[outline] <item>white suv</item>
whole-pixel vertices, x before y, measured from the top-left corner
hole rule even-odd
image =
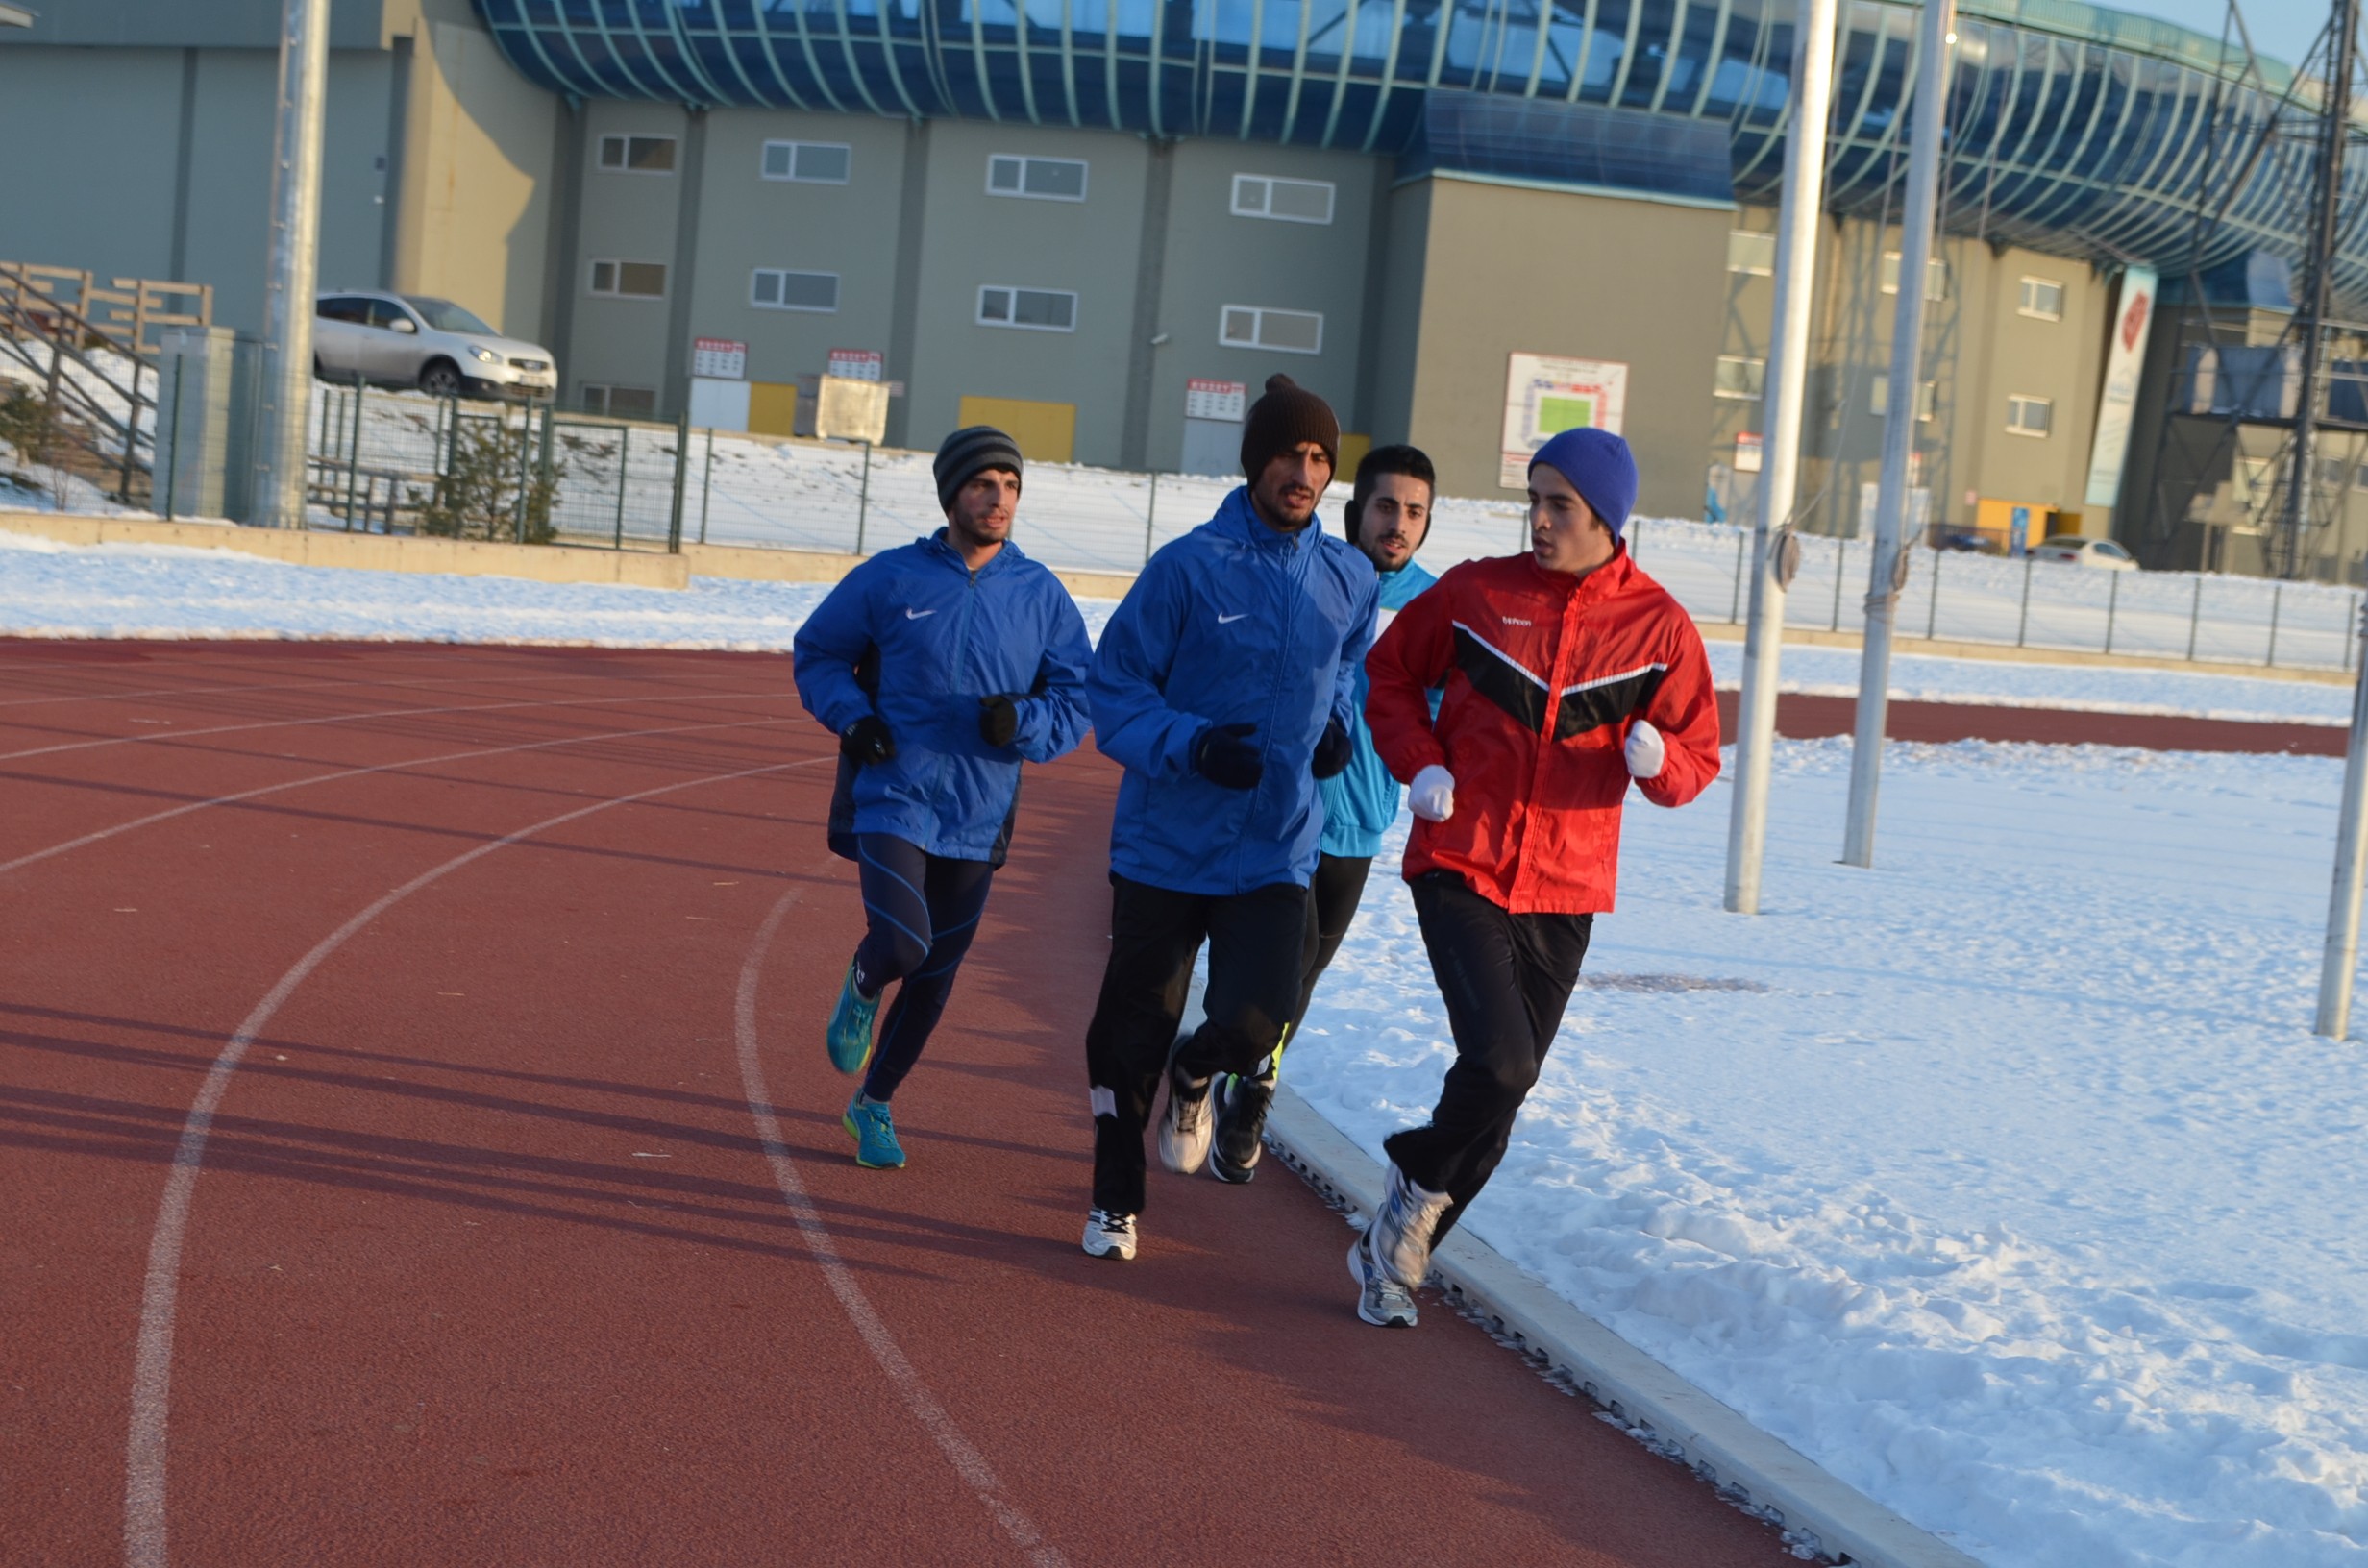
[[[314,328],[314,373],[319,378],[336,382],[365,381],[450,396],[548,399],[555,393],[556,378],[552,354],[536,344],[503,336],[462,307],[442,299],[377,291],[339,291],[317,296]]]

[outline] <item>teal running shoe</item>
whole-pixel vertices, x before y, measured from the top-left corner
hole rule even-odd
[[[860,1090],[843,1114],[842,1126],[857,1142],[856,1163],[865,1168],[885,1169],[902,1168],[907,1159],[897,1138],[890,1110],[886,1104],[865,1102]]]
[[[860,1073],[868,1064],[873,1049],[875,1021],[879,1003],[879,996],[864,997],[857,988],[857,964],[851,959],[839,996],[827,1023],[826,1041],[831,1066],[842,1074]]]

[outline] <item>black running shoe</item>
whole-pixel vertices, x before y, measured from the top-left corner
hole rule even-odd
[[[1236,1186],[1253,1181],[1263,1150],[1262,1130],[1275,1090],[1272,1078],[1229,1076],[1221,1078],[1216,1094],[1215,1129],[1207,1169],[1220,1180]]]

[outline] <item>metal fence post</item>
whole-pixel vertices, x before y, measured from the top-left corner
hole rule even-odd
[[[703,547],[707,541],[708,517],[712,487],[712,472],[714,453],[714,429],[710,426],[707,429],[703,473],[702,503],[698,542]]]
[[[1836,580],[1829,629],[1838,633],[1843,583],[1846,574],[1847,538],[1838,539],[1836,570]]]
[[[668,534],[668,552],[675,555],[680,553],[687,476],[687,452],[690,429],[687,404],[678,415]]]
[[[1740,624],[1742,587],[1745,574],[1745,556],[1750,536],[1747,530],[1739,529],[1737,537],[1737,555],[1734,577],[1733,595],[1731,599],[1730,624]]]
[[[363,380],[358,376],[355,382],[352,426],[349,441],[344,515],[346,532],[352,531],[363,409]]]
[[[552,403],[544,404],[541,409],[541,430],[538,446],[537,481],[544,498],[544,522],[555,539],[556,501],[556,475],[555,457],[556,394],[555,390]]]
[[[534,410],[530,404],[521,407],[519,468],[517,474],[518,490],[514,518],[514,543],[527,544],[530,493],[533,487],[536,465],[536,445],[533,439]]]
[[[859,483],[858,514],[854,552],[860,557],[864,552],[865,534],[868,519],[868,488],[873,448],[872,442],[866,441],[864,445],[862,466]]]
[[[131,360],[131,388],[124,433],[124,441],[119,478],[119,497],[127,507],[133,502],[132,482],[136,463],[138,416],[142,399],[140,391],[142,365],[136,352]],[[155,497],[152,471],[151,502]],[[151,448],[153,464],[154,442],[152,438]]]
[[[166,484],[164,502],[164,516],[167,521],[173,520],[177,489],[178,466],[178,438],[182,421],[183,400],[182,390],[185,355],[176,355],[174,361],[173,383],[173,403],[174,416],[169,433],[166,465]]]
[[[1147,506],[1145,563],[1147,568],[1153,550],[1158,478],[1158,474],[1155,470],[1149,477],[1149,492]]]
[[[2190,632],[2186,653],[2187,661],[2192,662],[2197,658],[2198,634],[2200,624],[2200,605],[2202,589],[2204,584],[2204,574],[2199,570],[2195,576],[2191,602]]]
[[[629,438],[631,426],[619,426],[619,467],[614,527],[613,548],[621,551],[623,547],[623,532],[629,464]]]
[[[2025,647],[2027,633],[2033,567],[2036,558],[2026,553],[2026,571],[2018,618],[2018,629],[2015,647]]]
[[[2275,667],[2282,604],[2282,580],[2274,585],[2272,614],[2269,626],[2267,655],[2264,667]]]
[[[2122,574],[2118,572],[2109,573],[2109,596],[2108,618],[2103,652],[2109,656],[2112,652],[2118,588]]]
[[[2368,622],[2368,596],[2356,597],[2347,625],[2347,630],[2359,626]],[[2342,669],[2348,673],[2352,668],[2353,655],[2359,642],[2359,637],[2349,635],[2345,638]]]
[[[1936,620],[1941,560],[1945,551],[1936,548],[1931,551],[1933,559],[1926,641],[1933,641],[1936,634]]]

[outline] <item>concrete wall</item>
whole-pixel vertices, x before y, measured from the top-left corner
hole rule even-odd
[[[1417,364],[1407,437],[1432,454],[1444,494],[1500,496],[1497,467],[1509,354],[1522,352],[1625,362],[1629,367],[1623,433],[1637,451],[1641,472],[1639,510],[1650,514],[1699,516],[1712,411],[1712,376],[1721,340],[1719,313],[1726,238],[1733,212],[1432,178]]]
[[[262,49],[112,47],[28,44],[0,34],[0,143],[17,150],[0,160],[0,256],[12,260],[89,269],[105,278],[140,277],[214,285],[216,320],[245,332],[260,331],[278,57]],[[386,211],[391,62],[376,51],[337,50],[331,55],[319,271],[324,283],[380,284]]]
[[[1366,256],[1375,202],[1384,197],[1388,162],[1348,153],[1210,140],[1176,144],[1156,326],[1168,338],[1154,357],[1147,456],[1151,466],[1172,470],[1181,458],[1186,382],[1196,377],[1242,381],[1254,399],[1267,378],[1279,371],[1332,402],[1344,430],[1366,430],[1371,415],[1356,405],[1366,310]],[[1237,172],[1327,182],[1336,186],[1332,223],[1320,225],[1236,215],[1231,211],[1233,177]],[[1221,312],[1229,304],[1321,313],[1321,353],[1306,355],[1245,349],[1221,343]]]

